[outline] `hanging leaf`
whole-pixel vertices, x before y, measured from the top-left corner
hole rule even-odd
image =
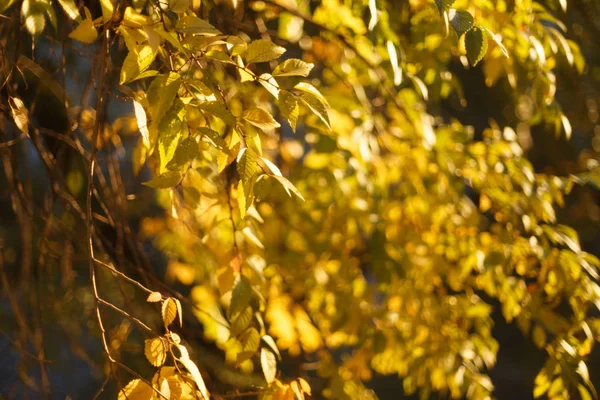
[[[168,327],[173,321],[177,315],[178,308],[176,303],[173,298],[168,298],[163,302],[161,311],[162,317],[165,327]]]
[[[64,11],[71,20],[80,21],[81,17],[78,8],[75,3],[74,0],[58,0],[59,3]]]
[[[471,65],[475,66],[482,60],[486,53],[488,47],[487,36],[479,26],[475,26],[466,33],[465,40],[465,45],[467,56]]]
[[[118,400],[146,400],[155,397],[155,392],[150,386],[140,379],[133,379],[121,390],[119,392],[118,396]]]
[[[209,400],[209,394],[199,370],[195,363],[189,358],[189,353],[186,348],[182,345],[177,345],[178,348],[181,354],[179,360],[184,366],[192,376],[193,379],[201,395],[203,400]]]
[[[247,278],[243,275],[239,275],[234,285],[230,305],[228,310],[228,314],[230,318],[238,314],[247,307],[252,296],[252,288]]]
[[[309,395],[311,395],[311,388],[307,381],[302,378],[298,378],[298,381],[303,392]]]
[[[248,45],[244,56],[247,64],[256,63],[269,61],[277,58],[287,51],[282,47],[276,45],[272,42],[268,40],[259,39],[252,42]]]
[[[134,79],[141,73],[150,67],[156,56],[156,51],[148,44],[138,46],[134,51],[129,52],[123,63],[120,74],[120,83],[121,85]]]
[[[154,79],[147,90],[148,108],[148,112],[152,120],[152,123],[158,125],[173,103],[179,89],[181,80],[179,74],[172,72],[167,75],[161,75]]]
[[[327,108],[327,103],[322,100],[317,96],[310,92],[300,92],[298,95],[300,100],[327,126],[327,128],[331,130]]]
[[[469,31],[473,27],[474,19],[472,15],[468,11],[451,9],[448,12],[450,23],[453,28],[459,36]]]
[[[29,136],[29,116],[28,111],[23,102],[20,98],[14,97],[9,97],[9,105],[11,110],[11,114],[15,123],[15,124],[20,131]]]
[[[271,351],[266,348],[261,348],[261,364],[264,376],[268,384],[272,383],[275,379],[277,371],[277,364],[275,356]]]
[[[402,82],[402,71],[399,66],[397,53],[394,45],[392,41],[388,40],[387,43],[387,48],[390,61],[394,75],[394,85],[399,86]]]
[[[205,127],[199,127],[198,132],[205,137],[206,137],[213,146],[222,152],[228,155],[231,155],[231,152],[224,138],[221,137],[219,133],[209,128]]]
[[[98,33],[91,19],[85,19],[78,25],[76,29],[72,31],[69,35],[70,38],[77,40],[83,43],[89,44],[95,41],[98,37]]]
[[[150,135],[147,124],[147,120],[146,113],[142,105],[134,99],[133,103],[134,109],[134,113],[139,131],[142,136],[142,139],[145,147],[148,149],[150,148]]]
[[[114,12],[114,6],[112,2],[112,0],[100,0],[101,9],[102,9],[103,20],[105,23],[111,20]]]
[[[237,160],[237,171],[241,178],[244,183],[248,182],[256,172],[257,160],[258,156],[255,150],[251,148],[245,148],[240,151]]]
[[[281,91],[278,104],[282,115],[287,120],[291,127],[294,133],[296,129],[296,125],[299,114],[299,109],[298,102],[293,94],[287,91]]]
[[[197,17],[191,15],[187,15],[178,21],[176,30],[180,32],[180,33],[184,33],[196,35],[200,35],[211,36],[219,35],[222,33],[209,23]]]
[[[300,76],[304,77],[308,76],[310,72],[313,68],[314,64],[305,62],[298,59],[292,58],[286,60],[282,63],[277,66],[273,71],[272,75],[280,77],[291,76]]]
[[[21,14],[24,19],[24,24],[27,30],[31,36],[37,36],[41,34],[44,30],[45,26],[44,8],[34,0],[24,0],[22,4],[21,10]]]
[[[176,186],[181,182],[182,176],[180,172],[176,171],[168,171],[154,178],[149,181],[143,183],[144,185],[155,188],[160,189],[164,189],[171,188]]]
[[[244,191],[244,187],[243,182],[241,179],[238,183],[237,196],[238,200],[238,204],[241,218],[244,219],[245,217],[247,207],[246,202],[246,197]]]
[[[154,292],[150,293],[147,299],[147,302],[153,303],[154,302],[158,302],[162,300],[162,296],[160,292]]]
[[[286,191],[289,196],[292,197],[292,193],[294,194],[302,200],[305,201],[305,200],[299,190],[288,180],[282,176],[273,175],[273,179],[274,177],[283,187]]]
[[[265,73],[258,77],[258,82],[270,93],[276,98],[280,97],[279,96],[279,86],[277,82],[271,74]]]
[[[203,102],[198,104],[198,107],[208,113],[222,120],[228,125],[235,125],[236,121],[235,117],[231,113],[223,104],[217,101],[213,101],[211,102]]]
[[[372,31],[376,25],[378,21],[378,13],[376,5],[376,0],[369,0],[368,7],[369,5],[370,18],[368,28],[369,31]]]
[[[290,386],[293,392],[296,399],[297,400],[305,400],[305,397],[303,392],[299,384],[299,383],[295,380],[290,383]]]
[[[251,243],[255,246],[261,249],[265,248],[262,242],[257,238],[255,234],[249,226],[247,226],[242,229],[242,233],[245,238]]]
[[[445,12],[449,10],[452,5],[454,4],[455,0],[435,0],[436,5],[441,16],[444,12]]]
[[[493,33],[491,30],[486,27],[481,28],[485,29],[494,42],[501,50],[505,57],[510,58],[509,54],[506,48],[503,44],[501,38],[502,37],[498,34]],[[549,30],[552,32],[553,28]],[[564,41],[564,36],[563,39]]]
[[[280,125],[273,117],[270,113],[263,109],[259,108],[251,108],[244,111],[242,118],[251,124],[263,130],[267,130],[281,127]]]
[[[277,356],[278,359],[281,360],[281,355],[277,346],[274,339],[269,335],[264,335],[263,334],[262,339]]]
[[[156,367],[163,365],[167,358],[168,352],[168,343],[159,337],[154,338],[145,340],[145,348],[144,352],[146,357],[151,364]]]

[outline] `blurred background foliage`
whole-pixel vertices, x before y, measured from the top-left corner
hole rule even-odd
[[[306,397],[339,399],[446,398],[596,398],[600,361],[594,344],[600,339],[599,232],[600,140],[600,3],[594,0],[267,0],[100,0],[1,0],[0,5],[1,154],[0,195],[0,395],[5,398],[162,398],[222,398],[301,399]]]

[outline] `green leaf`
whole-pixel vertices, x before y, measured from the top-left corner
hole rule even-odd
[[[255,150],[251,148],[247,147],[247,148],[242,149],[238,155],[237,162],[237,171],[241,178],[244,183],[248,182],[256,172],[256,169],[258,156]]]
[[[273,117],[270,113],[263,109],[259,108],[252,108],[244,111],[242,118],[251,124],[257,127],[262,130],[267,130],[277,128],[281,126]]]
[[[158,176],[149,181],[143,183],[144,185],[155,188],[160,189],[165,189],[174,187],[180,183],[182,176],[180,172],[176,171],[168,171]]]
[[[435,2],[441,16],[445,11],[448,11],[453,4],[454,4],[455,0],[435,0]]]
[[[126,83],[134,79],[143,72],[150,67],[156,56],[156,51],[148,44],[139,45],[134,51],[129,52],[123,63],[120,74],[120,84]]]
[[[270,385],[275,379],[277,371],[277,364],[275,355],[268,349],[263,347],[261,350],[261,365],[265,379]]]
[[[482,60],[486,53],[488,48],[488,41],[487,36],[483,30],[479,26],[475,26],[466,33],[465,40],[465,46],[468,60],[472,66],[475,66]]]
[[[172,72],[167,75],[161,75],[154,79],[147,90],[148,108],[148,112],[152,120],[152,123],[158,125],[174,101],[180,86],[181,80],[179,74]]]
[[[177,24],[176,28],[180,33],[184,33],[196,35],[200,35],[211,36],[219,35],[222,33],[205,20],[190,15],[182,18]]]
[[[299,108],[298,103],[295,96],[288,91],[281,91],[279,99],[279,105],[280,111],[284,118],[286,118],[292,129],[295,133],[297,120],[299,115]]]
[[[272,74],[274,76],[284,77],[285,76],[300,76],[304,77],[308,76],[310,72],[313,68],[314,64],[305,62],[299,59],[292,58],[286,60],[282,63],[275,67]]]
[[[459,36],[467,32],[472,28],[474,23],[474,19],[472,15],[468,11],[460,10],[450,9],[448,13],[450,21],[450,23],[458,35]]]
[[[282,47],[275,45],[272,41],[260,39],[252,42],[248,45],[244,56],[247,63],[256,63],[269,61],[277,58],[287,51]]]

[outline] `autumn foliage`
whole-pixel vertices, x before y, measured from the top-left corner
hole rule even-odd
[[[19,373],[0,389],[5,398],[31,398],[212,399],[245,397],[274,400],[315,398],[366,399],[386,398],[372,381],[378,376],[397,376],[405,394],[431,398],[492,399],[496,384],[490,377],[501,350],[493,327],[499,318],[517,327],[546,360],[529,385],[531,397],[596,399],[589,360],[600,337],[600,263],[593,245],[599,214],[595,198],[600,181],[598,111],[598,92],[598,67],[585,61],[595,57],[584,18],[599,7],[588,1],[546,0],[131,0],[6,0],[0,1],[1,91],[0,139],[2,203],[0,222],[1,331],[15,355],[6,363]],[[62,382],[73,359],[86,364],[86,386]]]

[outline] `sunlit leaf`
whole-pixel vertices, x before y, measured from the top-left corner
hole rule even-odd
[[[244,111],[242,118],[251,124],[263,130],[267,130],[277,128],[281,126],[273,117],[269,112],[261,108],[251,108]]]
[[[261,364],[263,372],[265,379],[269,384],[273,382],[277,373],[277,364],[275,356],[269,349],[263,347],[261,350]]]
[[[118,396],[118,400],[146,400],[152,398],[155,394],[154,390],[150,386],[140,379],[133,379],[121,390],[119,392]]]
[[[292,58],[286,60],[277,66],[273,71],[272,75],[277,77],[292,76],[300,76],[304,77],[308,76],[310,72],[313,68],[314,64],[305,62],[298,59]]]
[[[157,337],[150,339],[146,339],[145,342],[144,352],[147,359],[153,366],[158,367],[164,364],[167,358],[168,352],[168,343],[159,337]]]
[[[453,28],[459,36],[469,31],[473,26],[474,20],[472,15],[468,11],[451,9],[448,12],[450,23]]]
[[[20,131],[27,135],[29,134],[29,113],[23,102],[20,98],[16,97],[9,97],[9,105],[11,110],[11,114],[15,123],[15,124]]]
[[[282,47],[276,45],[272,42],[268,40],[260,39],[252,42],[248,45],[244,56],[246,63],[256,63],[269,61],[277,58],[283,54],[286,50]]]

